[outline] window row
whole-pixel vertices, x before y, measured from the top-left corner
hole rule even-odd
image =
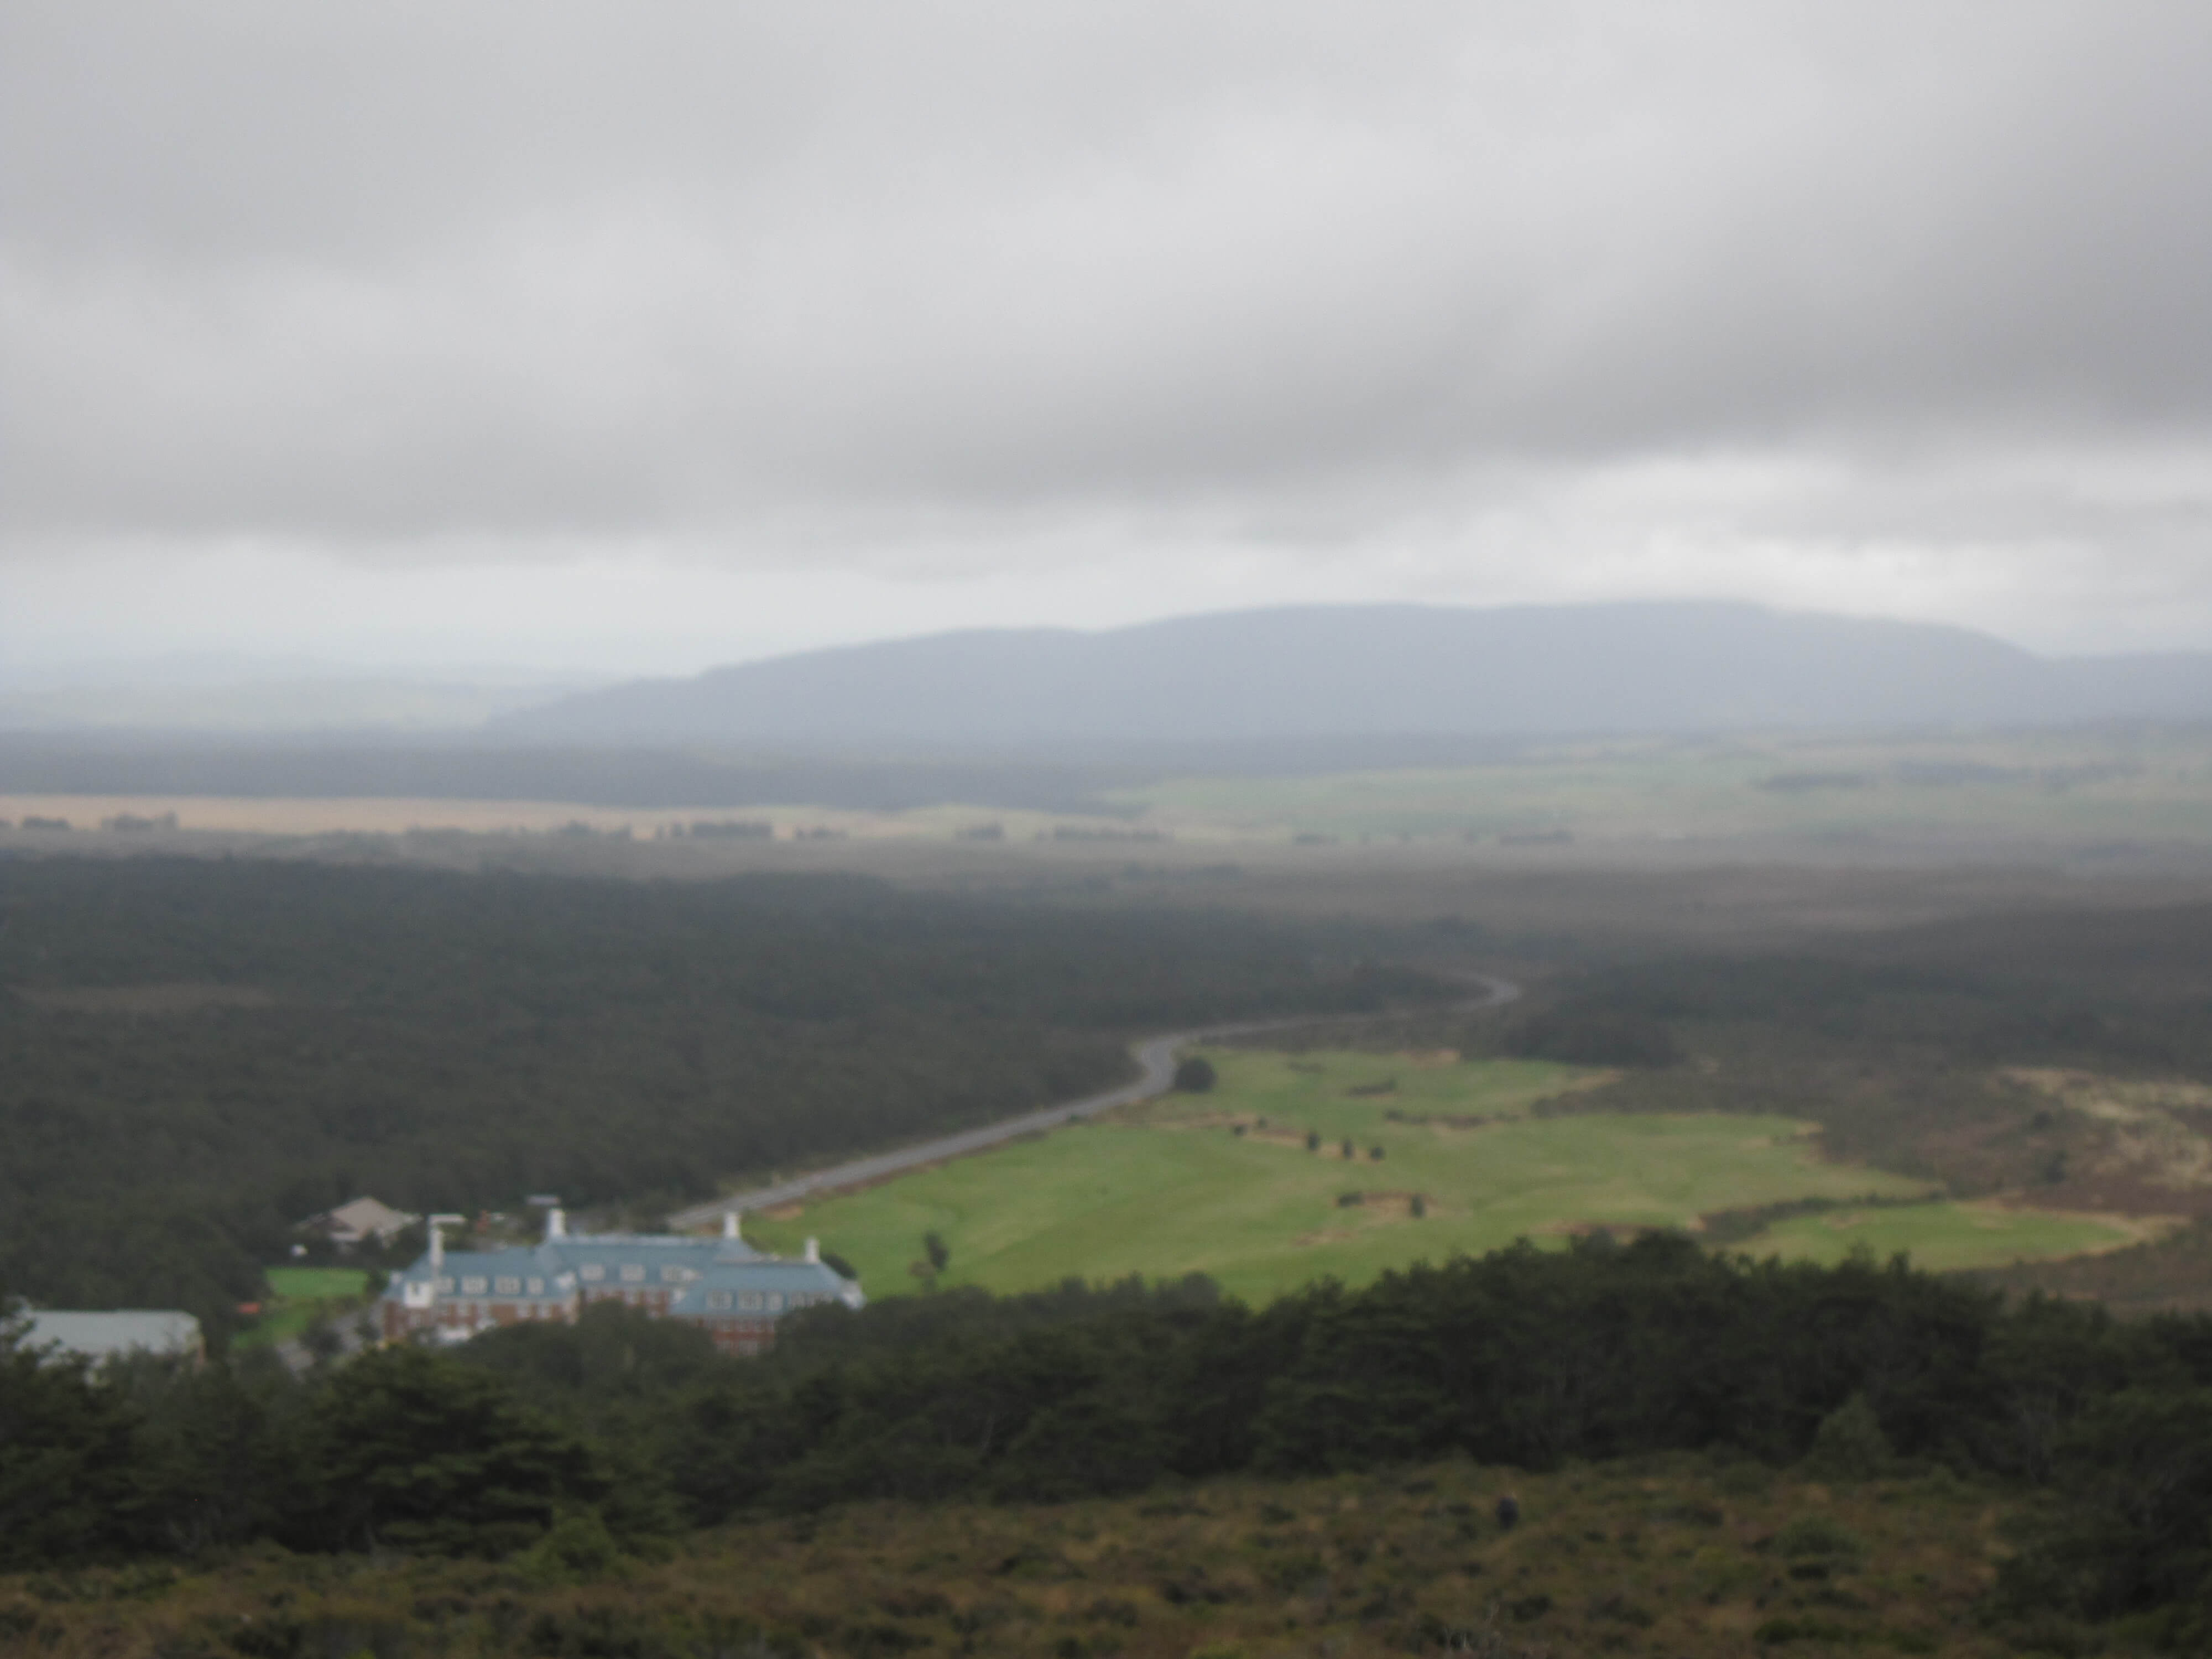
[[[499,1276],[495,1280],[483,1276],[465,1276],[458,1282],[461,1294],[483,1295],[492,1290],[501,1295],[518,1295],[525,1292],[525,1279],[518,1276]],[[526,1280],[527,1294],[540,1297],[545,1293],[546,1281],[541,1277],[531,1277]],[[448,1276],[436,1281],[440,1293],[452,1294],[455,1288],[455,1280]]]
[[[679,1265],[665,1265],[659,1270],[661,1282],[671,1284],[681,1283],[696,1275]],[[641,1264],[625,1264],[619,1267],[618,1274],[622,1283],[643,1283],[647,1278],[647,1267]],[[586,1264],[579,1269],[580,1278],[585,1281],[595,1283],[605,1280],[606,1269],[604,1264]]]
[[[753,1312],[781,1312],[787,1305],[786,1297],[781,1292],[753,1291],[733,1292],[727,1291],[709,1291],[704,1298],[708,1311],[729,1311],[733,1309]],[[794,1295],[789,1299],[792,1306],[800,1305],[801,1298]]]

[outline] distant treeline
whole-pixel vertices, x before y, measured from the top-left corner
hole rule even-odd
[[[1607,1063],[1664,1061],[1674,1046],[1668,1031],[1692,1025],[1759,1026],[1802,1035],[1871,1054],[1911,1051],[1970,1064],[2072,1062],[2118,1068],[2212,1073],[2212,907],[2200,905],[2112,912],[2014,915],[1909,929],[1809,952],[1733,957],[1687,955],[1592,969],[1559,987],[1540,1027],[1529,1031],[1530,1051]]]
[[[1553,1003],[1512,1026],[1504,1039],[1516,1052],[1590,1064],[1666,1064],[1679,1054],[1678,1032],[1690,1026],[1754,1026],[1806,1036],[1872,1055],[1915,1052],[1978,1065],[2069,1062],[2118,1067],[2195,1070],[2212,1067],[2212,998],[2149,996],[2132,987],[2105,990],[2027,977],[1991,964],[1938,966],[1794,956],[1732,959],[1682,958],[1589,971],[1556,988]]]
[[[808,805],[859,811],[901,811],[951,803],[1061,812],[1099,813],[1114,811],[1097,793],[1142,776],[1126,768],[1063,764],[1029,758],[872,760],[825,755],[718,755],[670,747],[488,744],[480,739],[412,747],[386,741],[263,742],[88,737],[0,736],[0,793],[27,794],[198,796],[267,799],[377,798],[552,801],[635,809]]]
[[[299,1550],[398,1549],[496,1554],[529,1547],[562,1516],[588,1513],[632,1542],[757,1511],[804,1511],[854,1499],[1067,1499],[1239,1471],[1319,1474],[1456,1455],[1533,1469],[1635,1454],[1703,1448],[1853,1480],[1936,1466],[2041,1489],[2051,1500],[2005,1576],[2004,1595],[2098,1619],[2192,1603],[2212,1590],[2212,1319],[2170,1317],[2123,1324],[2094,1307],[2039,1300],[2009,1306],[1982,1291],[1865,1259],[1832,1268],[1714,1258],[1682,1238],[1652,1236],[1624,1246],[1594,1238],[1559,1254],[1528,1247],[1393,1275],[1358,1293],[1325,1284],[1258,1310],[1215,1298],[1207,1283],[1063,1291],[1000,1300],[970,1291],[793,1316],[781,1349],[763,1362],[719,1359],[699,1333],[602,1304],[575,1327],[514,1327],[447,1355],[386,1350],[301,1384],[281,1374],[143,1367],[100,1378],[17,1358],[1,1364],[0,1566],[207,1548],[270,1536]],[[35,1455],[46,1479],[11,1480]]]
[[[1124,1073],[1128,1033],[1264,1013],[1366,1008],[1444,988],[1408,974],[1368,969],[1316,934],[1218,916],[1062,911],[907,895],[858,878],[764,877],[697,884],[646,884],[256,861],[0,860],[0,1289],[52,1306],[182,1306],[220,1329],[290,1245],[292,1224],[364,1192],[413,1212],[501,1207],[531,1192],[558,1192],[575,1205],[704,1197],[719,1177],[788,1167],[1000,1117],[1111,1082]]]

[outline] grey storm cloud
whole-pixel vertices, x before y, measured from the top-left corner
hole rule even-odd
[[[1571,4],[659,5],[13,3],[0,9],[0,532],[13,547],[263,536],[362,548],[659,536],[867,540],[891,524],[1197,523],[1291,545],[1498,507],[1540,515],[1565,496],[1633,519],[1652,502],[1753,538],[2069,538],[2203,558],[2212,500],[2212,8],[2166,3]],[[1688,499],[1648,488],[1650,468],[1717,456]]]

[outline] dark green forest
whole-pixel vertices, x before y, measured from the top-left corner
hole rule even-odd
[[[509,1206],[530,1191],[558,1191],[573,1204],[670,1201],[707,1195],[718,1178],[793,1166],[995,1118],[1113,1081],[1126,1073],[1125,1036],[1146,1030],[1262,1013],[1366,1008],[1443,989],[1412,975],[1362,967],[1344,940],[1222,916],[1051,909],[906,894],[857,877],[760,877],[684,884],[485,876],[272,861],[0,860],[0,1290],[49,1305],[185,1307],[220,1334],[302,1218],[365,1191],[415,1212]]]
[[[1515,1052],[1600,1065],[1663,1065],[1678,1057],[1684,1029],[1737,1028],[1812,1042],[1875,1062],[1903,1057],[1964,1066],[2058,1062],[2129,1072],[2212,1073],[2212,909],[2197,908],[2014,919],[2004,930],[1986,923],[1905,931],[1872,943],[1784,955],[1687,955],[1587,969],[1554,986],[1545,1006],[1516,1024],[1508,1041]]]
[[[720,1359],[699,1333],[601,1304],[574,1327],[512,1328],[446,1353],[392,1348],[301,1382],[271,1366],[77,1368],[0,1355],[0,1570],[221,1550],[266,1538],[305,1553],[373,1549],[504,1556],[561,1527],[599,1526],[630,1549],[748,1513],[800,1513],[859,1499],[1052,1501],[1141,1490],[1237,1471],[1316,1475],[1459,1455],[1528,1469],[1692,1449],[1850,1481],[1936,1468],[2042,1497],[1996,1590],[2001,1602],[2094,1620],[2156,1613],[2178,1649],[2212,1632],[2212,1318],[2117,1322],[2095,1306],[1999,1297],[1867,1258],[1830,1269],[1713,1257],[1682,1238],[1650,1236],[1626,1245],[1593,1238],[1562,1253],[1516,1249],[1390,1276],[1358,1293],[1326,1283],[1257,1310],[1217,1297],[1206,1282],[1083,1288],[998,1300],[970,1291],[798,1315],[768,1360]]]

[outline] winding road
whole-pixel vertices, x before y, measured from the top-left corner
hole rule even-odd
[[[913,1169],[975,1152],[1015,1139],[1164,1094],[1171,1085],[1177,1049],[1191,1044],[1298,1028],[1371,1021],[1382,1016],[1364,1012],[1342,1015],[1285,1017],[1223,1024],[1142,1037],[1130,1046],[1140,1073],[1135,1080],[1107,1091],[987,1125],[811,1173],[771,1186],[724,1197],[676,1212],[667,1221],[672,1231],[684,1231],[718,1224],[725,1214],[769,1209],[837,1189],[864,1185]],[[1484,994],[1462,1007],[1469,1012],[1503,1006],[1522,995],[1520,986],[1490,975],[1472,975]]]

